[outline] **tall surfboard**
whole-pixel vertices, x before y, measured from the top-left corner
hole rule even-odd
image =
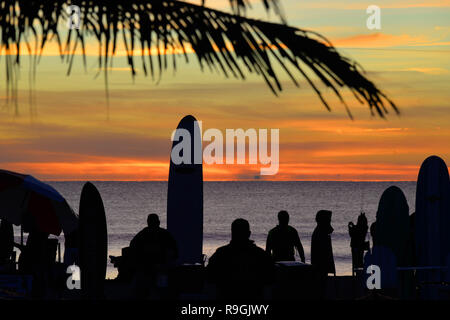
[[[391,186],[384,191],[380,199],[376,219],[376,233],[377,243],[381,246],[388,248],[395,254],[397,262],[400,266],[405,266],[409,261],[410,257],[406,249],[408,245],[410,229],[409,228],[409,207],[405,196],[401,189],[395,186]]]
[[[108,242],[107,235],[107,227],[104,207],[102,199],[96,187],[92,183],[88,182],[83,187],[80,200],[79,217],[80,255],[80,265],[81,287],[83,297],[90,299],[98,299],[104,297],[104,284],[106,275]]]
[[[450,261],[450,185],[448,168],[444,161],[440,158],[436,156],[430,156],[423,162],[418,175],[416,194],[415,235],[417,264],[420,266],[444,267],[449,265]],[[428,282],[449,281],[450,272],[442,270],[425,270],[417,272],[418,280]],[[436,297],[431,292],[425,295],[431,298]]]
[[[177,243],[179,256],[178,263],[202,263],[203,259],[202,253],[203,235],[203,186],[202,163],[201,130],[197,121],[193,116],[188,115],[181,120],[174,134],[170,162],[167,205],[167,226],[168,230],[173,236]]]
[[[384,191],[380,199],[376,219],[375,239],[376,245],[373,249],[372,256],[376,260],[374,264],[379,265],[381,272],[381,283],[383,289],[396,289],[396,296],[403,298],[410,298],[413,288],[412,272],[398,272],[396,268],[409,266],[412,258],[412,248],[410,242],[409,207],[405,196],[401,189],[395,186],[391,186]]]

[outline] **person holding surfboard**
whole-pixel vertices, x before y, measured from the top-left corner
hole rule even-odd
[[[251,233],[248,221],[240,218],[233,221],[231,228],[232,234],[232,238],[230,243],[217,249],[211,257],[207,266],[207,270],[209,281],[216,284],[217,290],[218,298],[249,299],[256,299],[264,297],[265,286],[272,281],[274,273],[274,264],[269,254],[264,250],[255,245],[253,241],[249,239]]]
[[[301,260],[305,264],[305,256],[303,247],[296,229],[289,225],[289,215],[287,211],[283,210],[278,213],[278,218],[279,224],[274,228],[270,230],[267,238],[266,245],[266,251],[273,257],[274,261],[295,261],[295,248],[298,252]]]

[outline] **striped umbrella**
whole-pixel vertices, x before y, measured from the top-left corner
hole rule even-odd
[[[0,170],[0,218],[8,221],[16,225],[20,225],[33,226],[42,232],[53,234],[59,236],[62,230],[65,234],[69,234],[77,228],[78,222],[78,218],[66,201],[54,188],[30,176],[4,170]]]

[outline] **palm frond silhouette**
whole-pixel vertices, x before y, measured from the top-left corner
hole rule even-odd
[[[350,113],[341,94],[341,88],[347,87],[359,102],[367,105],[372,113],[384,117],[390,108],[398,113],[398,108],[376,85],[365,77],[362,68],[355,62],[340,55],[328,40],[317,33],[286,25],[278,0],[262,0],[266,9],[275,11],[281,18],[280,24],[250,18],[244,15],[250,0],[229,0],[232,10],[231,14],[210,8],[202,4],[198,5],[181,1],[167,0],[3,0],[0,7],[0,18],[1,52],[16,52],[13,59],[7,53],[6,81],[11,84],[14,80],[13,66],[20,65],[21,47],[25,46],[30,53],[39,56],[48,42],[55,37],[58,44],[61,56],[69,62],[68,75],[71,71],[74,56],[80,47],[85,60],[87,36],[94,36],[99,45],[98,60],[99,68],[106,71],[116,53],[119,41],[126,49],[127,61],[133,76],[137,73],[136,56],[140,56],[140,64],[144,73],[158,79],[168,67],[177,68],[177,59],[181,54],[188,63],[190,50],[195,53],[201,69],[207,67],[218,70],[226,76],[244,79],[250,72],[260,75],[275,95],[282,91],[280,73],[285,72],[295,85],[299,86],[299,78],[304,78],[311,86],[325,106],[331,110],[313,76],[334,92]],[[68,5],[77,5],[80,9],[80,28],[62,32],[60,26],[65,24],[70,15],[67,10]],[[32,48],[30,38],[34,38],[36,46]]]

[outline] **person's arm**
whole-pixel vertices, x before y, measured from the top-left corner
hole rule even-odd
[[[138,234],[136,234],[130,242],[129,247],[133,249],[135,249],[137,247],[139,235],[140,235],[140,231]]]
[[[297,231],[294,228],[295,234],[295,246],[299,254],[300,258],[303,263],[305,263],[306,260],[305,259],[304,249],[301,242]]]
[[[269,231],[266,242],[266,251],[271,257],[272,253],[272,233]]]
[[[206,269],[207,278],[210,283],[216,283],[217,281],[218,268],[220,267],[220,263],[217,251],[209,258],[208,263]]]

